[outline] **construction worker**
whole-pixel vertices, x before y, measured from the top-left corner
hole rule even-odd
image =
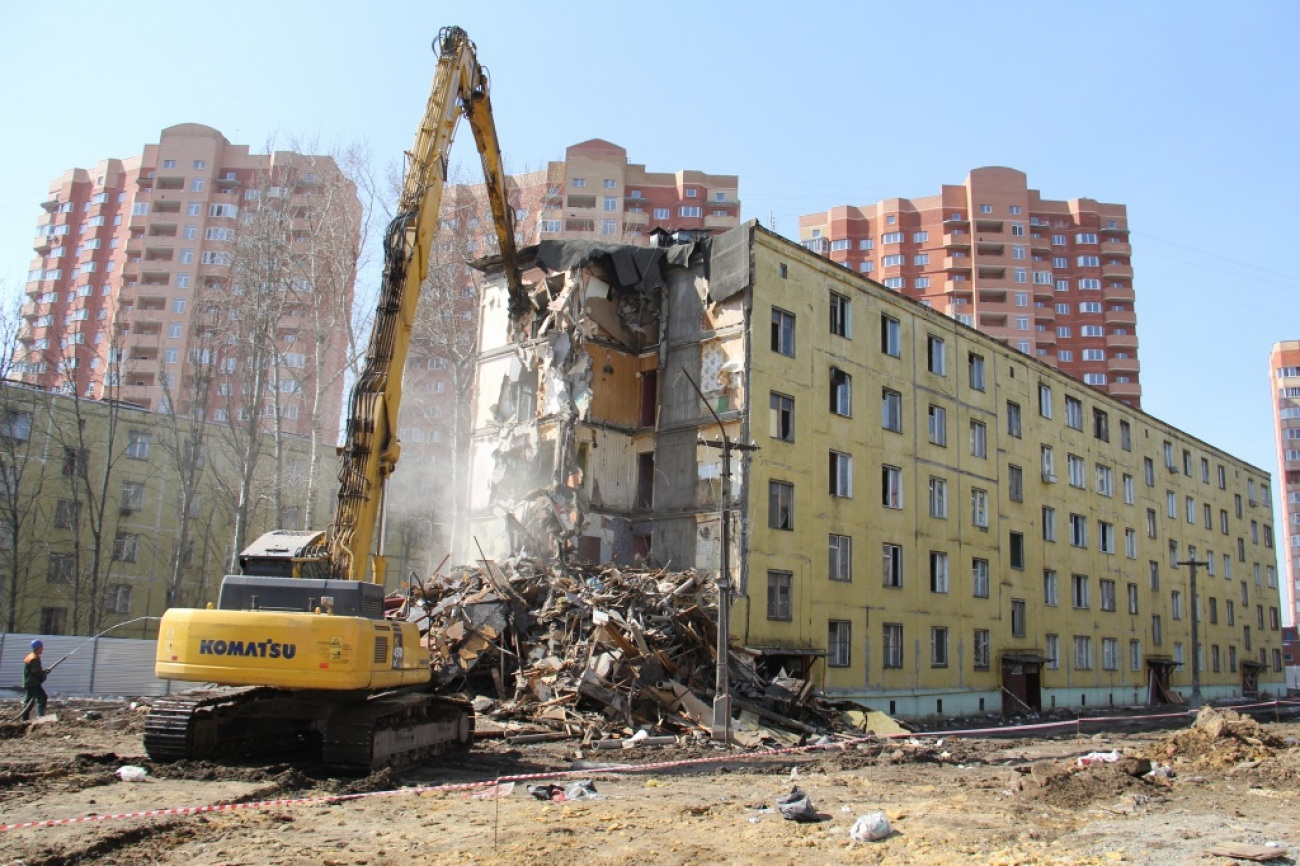
[[[47,695],[42,686],[48,673],[43,669],[41,658],[43,651],[43,641],[36,639],[30,643],[30,653],[25,657],[23,673],[24,701],[20,720],[27,721],[33,708],[36,708],[37,718],[46,715]]]

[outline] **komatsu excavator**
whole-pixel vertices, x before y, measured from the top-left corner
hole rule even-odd
[[[275,531],[264,535],[240,554],[241,574],[224,577],[215,607],[167,610],[160,625],[155,671],[161,679],[214,684],[215,688],[179,694],[154,703],[145,723],[145,747],[152,760],[218,758],[289,746],[318,745],[327,768],[352,773],[416,761],[447,750],[468,748],[473,736],[473,710],[466,701],[434,695],[429,653],[415,623],[383,614],[385,562],[382,552],[386,484],[398,460],[397,419],[414,315],[436,232],[452,142],[461,114],[469,121],[482,162],[496,232],[508,282],[512,311],[526,302],[517,263],[514,223],[489,96],[488,75],[463,29],[443,29],[433,47],[438,59],[433,87],[408,165],[398,211],[385,236],[383,284],[364,367],[353,389],[333,521],[325,532]]]

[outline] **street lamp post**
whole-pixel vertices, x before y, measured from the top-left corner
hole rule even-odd
[[[720,449],[722,458],[721,473],[721,542],[719,577],[717,581],[718,597],[715,694],[713,708],[712,739],[724,742],[730,742],[731,700],[728,664],[730,636],[729,628],[730,598],[732,589],[730,555],[731,492],[730,487],[732,451],[752,452],[759,449],[755,444],[735,443],[728,437],[724,426],[694,380],[683,370],[684,374],[717,424],[720,438],[713,441],[698,439],[699,445]]]
[[[1202,701],[1200,690],[1200,680],[1201,670],[1200,666],[1198,616],[1197,571],[1198,567],[1209,567],[1209,562],[1192,559],[1173,563],[1177,566],[1187,565],[1190,569],[1190,601],[1192,672],[1192,688],[1189,700],[1189,707],[1198,708]]]

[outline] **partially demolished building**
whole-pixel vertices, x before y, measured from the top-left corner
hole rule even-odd
[[[1279,604],[1268,474],[1004,345],[750,223],[711,238],[646,248],[573,241],[548,241],[522,251],[532,293],[529,313],[512,322],[502,284],[484,291],[472,448],[471,536],[483,548],[463,550],[466,559],[528,555],[711,571],[720,561],[722,475],[718,424],[731,441],[758,446],[732,459],[733,651],[755,657],[762,671],[812,678],[827,692],[903,717],[1176,701],[1196,687],[1206,699],[1251,694],[1282,685]]]

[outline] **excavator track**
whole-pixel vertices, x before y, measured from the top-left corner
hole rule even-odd
[[[348,775],[366,774],[381,767],[401,767],[446,752],[466,750],[472,745],[474,722],[472,705],[462,700],[437,696],[421,691],[388,694],[358,701],[305,696],[268,687],[226,687],[181,694],[156,701],[146,717],[144,743],[150,759],[162,762],[280,754],[318,747],[327,769]]]
[[[325,765],[332,771],[349,774],[366,774],[380,767],[401,767],[444,753],[468,750],[472,744],[474,724],[473,706],[466,701],[416,692],[375,698],[363,704],[341,708],[328,721],[322,745],[322,755]]]
[[[282,746],[281,739],[265,728],[253,731],[252,726],[235,724],[248,704],[276,695],[276,689],[261,687],[224,687],[208,690],[190,692],[154,701],[145,721],[144,744],[150,758],[157,761],[169,761],[210,758],[221,755],[252,754]]]

